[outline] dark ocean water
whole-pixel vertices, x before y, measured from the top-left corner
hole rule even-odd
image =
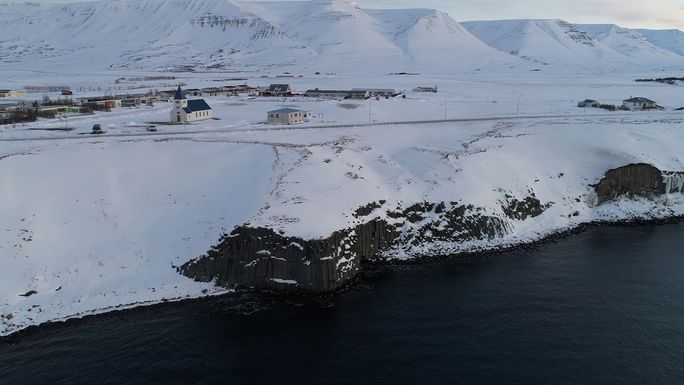
[[[595,228],[531,251],[508,252],[474,262],[442,261],[422,265],[378,268],[363,277],[358,286],[330,303],[297,303],[264,299],[256,302],[243,298],[240,312],[234,300],[219,300],[158,307],[91,318],[87,320],[40,329],[11,344],[0,342],[0,384],[121,384],[126,383],[195,384],[521,384],[684,384],[684,224],[651,226]]]

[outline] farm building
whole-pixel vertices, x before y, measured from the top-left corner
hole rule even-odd
[[[203,99],[189,100],[187,99],[180,86],[179,86],[174,97],[174,107],[170,113],[171,123],[187,123],[204,120],[211,119],[213,118],[213,110]]]
[[[271,96],[275,97],[292,96],[292,92],[291,88],[289,84],[271,84],[268,88],[260,92],[260,96]]]
[[[324,99],[367,99],[370,97],[370,93],[366,90],[325,90],[316,89],[312,90],[307,90],[303,95],[307,97],[312,97]]]
[[[633,97],[623,101],[623,106],[622,104],[623,109],[632,110],[632,111],[639,110],[643,110],[654,109],[658,108],[657,102],[644,97]]]
[[[253,93],[257,90],[256,89],[255,87],[251,87],[245,84],[241,85],[237,85],[225,86],[219,87],[223,94],[227,96],[233,95],[237,95],[241,93]]]
[[[201,96],[205,97],[209,96],[209,97],[225,95],[223,91],[216,87],[208,87],[210,88],[205,88],[201,89]]]
[[[90,105],[94,105],[108,109],[117,108],[122,107],[121,100],[114,97],[88,97],[79,99],[79,103],[85,106]]]
[[[301,110],[289,108],[285,108],[277,110],[267,112],[267,122],[270,124],[281,124],[290,125],[295,124],[302,123],[304,118],[308,115],[307,112]]]
[[[438,87],[436,86],[432,87],[428,87],[420,86],[415,88],[411,91],[418,93],[437,93],[438,91]]]
[[[184,95],[195,96],[201,96],[202,92],[200,89],[192,88],[194,89],[187,89],[184,91]]]
[[[600,104],[598,101],[590,99],[587,99],[578,103],[578,107],[583,107],[581,108],[588,107],[595,108],[599,108]]]
[[[20,91],[8,89],[0,89],[0,98],[19,97],[27,95],[24,91]]]
[[[353,88],[350,92],[357,92],[361,93],[364,92],[368,92],[369,97],[387,97],[385,98],[392,97],[399,95],[395,89],[384,89],[364,88]]]

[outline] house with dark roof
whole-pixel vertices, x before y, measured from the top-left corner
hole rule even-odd
[[[174,106],[170,113],[170,121],[177,124],[194,122],[213,118],[213,109],[208,105],[204,99],[188,100],[180,86],[179,86],[174,96]]]
[[[642,110],[655,109],[659,108],[656,102],[647,98],[643,97],[632,97],[623,101],[622,108],[626,110],[633,110],[631,111]]]
[[[590,99],[586,99],[578,103],[578,107],[584,108],[587,107],[595,108],[599,108],[600,104],[598,101]]]
[[[281,124],[290,125],[295,124],[302,123],[304,118],[308,115],[307,112],[301,110],[290,108],[285,108],[277,110],[267,112],[267,120],[268,124]]]

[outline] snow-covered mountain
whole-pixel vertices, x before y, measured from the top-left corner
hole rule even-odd
[[[684,32],[676,29],[661,30],[637,29],[636,31],[640,33],[643,36],[652,44],[675,53],[684,56]]]
[[[458,22],[446,13],[430,9],[369,10],[344,0],[281,1],[275,2],[241,2],[229,0],[115,0],[66,4],[0,3],[0,69],[23,69],[96,71],[106,69],[181,71],[253,71],[276,68],[280,71],[295,70],[380,73],[407,71],[428,73],[485,68],[517,67],[526,69],[543,64],[572,68],[619,69],[628,66],[633,69],[684,68],[684,33],[676,30],[664,31],[629,30],[613,25],[574,25],[561,20],[519,20]]]
[[[353,3],[334,0],[252,3],[242,3],[225,0],[151,0],[135,1],[117,0],[110,2],[95,2],[61,5],[18,4],[0,5],[0,62],[39,65],[46,67],[67,66],[164,70],[213,69],[236,70],[293,67],[326,70],[345,69],[395,71],[430,69],[472,68],[490,64],[515,65],[518,59],[502,54],[477,39],[447,14],[432,10],[363,10]]]
[[[665,65],[670,64],[675,65],[682,62],[682,55],[666,48],[660,47],[650,42],[642,33],[637,30],[622,28],[616,25],[610,24],[592,24],[588,25],[580,25],[577,27],[584,31],[595,41],[597,41],[614,50],[642,64],[658,64]]]
[[[684,68],[684,56],[679,52],[667,48],[670,39],[663,37],[661,44],[654,44],[637,30],[631,30],[612,25],[575,25],[562,20],[504,20],[500,21],[474,21],[462,23],[470,32],[488,44],[500,50],[530,61],[542,64],[550,64],[582,68],[622,68],[626,66],[639,69]]]

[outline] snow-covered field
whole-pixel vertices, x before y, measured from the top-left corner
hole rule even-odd
[[[186,126],[158,126],[159,132],[149,134],[140,126],[149,121],[168,120],[169,104],[125,109],[66,119],[72,133],[30,129],[65,126],[64,120],[45,120],[25,125],[0,127],[0,336],[38,323],[135,305],[224,292],[210,284],[197,283],[176,273],[175,267],[206,252],[223,234],[244,223],[272,228],[292,237],[319,238],[359,223],[353,210],[372,201],[385,200],[388,209],[424,202],[458,202],[484,208],[490,215],[499,215],[506,195],[523,198],[531,192],[550,209],[535,219],[511,221],[511,232],[504,237],[470,244],[429,244],[388,257],[405,258],[423,254],[465,251],[533,241],[584,222],[684,214],[684,202],[678,194],[660,201],[622,201],[596,207],[591,187],[609,169],[636,162],[648,162],[663,170],[684,170],[684,113],[673,109],[684,106],[680,86],[633,82],[636,77],[650,77],[654,74],[592,76],[584,74],[562,75],[529,72],[522,74],[476,74],[404,76],[309,76],[287,80],[295,89],[373,87],[407,90],[407,98],[343,102],[359,105],[355,108],[342,108],[337,101],[235,97],[207,98],[219,119]],[[630,96],[647,96],[667,109],[650,112],[611,112],[577,109],[576,102],[589,97],[613,105]],[[317,116],[304,126],[274,127],[262,124],[269,109],[290,105],[311,111]],[[111,77],[53,75],[47,81],[111,84]],[[207,86],[216,74],[188,75],[189,86]],[[409,90],[418,85],[439,85],[439,94],[416,94]],[[383,124],[379,123],[444,119],[446,100],[446,116],[459,122]],[[108,133],[95,137],[87,134],[94,123],[100,123]],[[11,83],[30,82],[30,76],[15,72]],[[271,81],[251,77],[249,84]]]

